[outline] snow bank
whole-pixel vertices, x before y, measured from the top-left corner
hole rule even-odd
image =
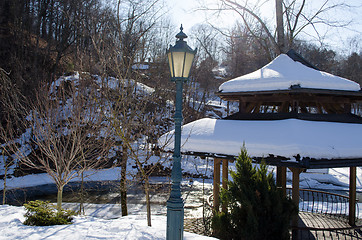
[[[61,225],[40,227],[38,226],[28,226],[21,224],[25,220],[23,216],[25,212],[24,207],[17,207],[5,205],[0,205],[0,233],[1,231],[0,239],[10,239],[14,240],[19,239],[27,239],[31,240],[44,239],[70,239],[74,240],[83,239],[102,239],[133,240],[140,239],[144,240],[148,239],[157,240],[164,240],[166,237],[166,216],[152,216],[152,227],[147,227],[146,216],[144,215],[132,215],[110,220],[84,216],[78,216],[73,220],[73,224],[69,225]],[[184,232],[184,240],[199,240],[216,239],[186,232]]]

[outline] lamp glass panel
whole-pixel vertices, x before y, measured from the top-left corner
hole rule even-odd
[[[184,62],[185,56],[185,52],[172,52],[173,63],[174,73],[173,77],[183,77]]]
[[[172,53],[170,50],[168,53],[168,60],[171,76],[172,77],[174,77],[173,66],[172,57]]]
[[[186,52],[184,67],[183,77],[188,78],[190,73],[192,63],[193,63],[194,54],[192,53]]]

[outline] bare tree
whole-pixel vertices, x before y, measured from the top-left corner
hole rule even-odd
[[[140,130],[140,135],[137,137],[128,139],[124,137],[126,135],[121,127],[118,134],[122,136],[123,146],[126,145],[129,152],[128,159],[134,161],[137,167],[138,171],[136,175],[132,176],[135,184],[142,183],[145,192],[147,215],[147,222],[148,226],[151,226],[151,206],[150,193],[151,189],[149,179],[150,175],[167,160],[170,159],[166,156],[155,156],[154,149],[158,137],[163,133],[162,129],[163,127],[165,131],[168,127],[168,123],[161,120],[164,115],[164,109],[162,105],[156,105],[151,114],[149,107],[145,108],[143,112],[137,111],[140,119],[143,119],[143,122],[138,130]],[[157,147],[163,148],[163,146],[159,146]]]
[[[0,158],[2,159],[2,163],[4,173],[3,194],[3,204],[5,204],[6,200],[7,180],[9,172],[9,168],[15,165],[16,156],[15,158],[14,154],[16,150],[18,142],[17,143],[16,138],[20,136],[22,130],[21,127],[22,118],[25,113],[25,103],[24,99],[16,85],[12,83],[6,72],[0,67]]]
[[[113,29],[111,25],[108,36],[112,36],[109,43],[105,43],[104,39],[96,35],[91,36],[93,46],[96,51],[102,73],[102,87],[106,90],[105,94],[111,106],[109,117],[109,121],[113,127],[115,134],[121,139],[118,143],[121,150],[119,165],[121,166],[121,171],[120,188],[122,216],[128,215],[127,202],[127,168],[130,151],[129,144],[142,136],[141,132],[144,124],[139,116],[140,113],[145,113],[146,102],[142,100],[138,91],[140,90],[138,81],[141,75],[137,74],[138,69],[134,69],[135,64],[144,61],[148,54],[146,46],[148,46],[148,40],[147,35],[156,24],[156,21],[159,17],[162,6],[159,0],[149,0],[145,1],[129,0],[124,1],[117,1],[115,19]],[[113,75],[115,78],[108,77]]]
[[[101,76],[102,95],[107,99],[107,105],[103,109],[110,124],[113,128],[113,133],[117,137],[118,157],[117,165],[121,167],[120,174],[120,188],[122,216],[128,215],[127,200],[127,192],[130,176],[127,167],[131,162],[138,166],[146,195],[147,202],[149,203],[149,188],[148,177],[150,170],[144,171],[143,167],[148,163],[151,156],[151,149],[145,146],[154,142],[158,135],[162,134],[168,128],[157,128],[161,125],[166,125],[170,124],[170,118],[165,120],[166,101],[159,96],[160,91],[150,89],[141,83],[144,79],[155,84],[159,82],[160,71],[155,70],[163,67],[163,61],[159,66],[156,62],[162,60],[166,48],[161,52],[156,46],[163,46],[165,40],[158,37],[156,33],[162,32],[162,27],[157,22],[162,14],[162,2],[158,0],[139,1],[135,0],[117,1],[115,10],[109,9],[108,14],[102,14],[91,20],[94,24],[87,24],[95,55],[98,60],[97,69]],[[137,67],[147,64],[149,72],[156,71],[155,75],[146,75]],[[149,225],[151,225],[150,210],[149,215]],[[146,63],[146,59],[154,61]],[[136,178],[130,181],[136,182]]]
[[[107,124],[104,121],[104,117],[100,109],[101,100],[97,91],[97,87],[93,86],[86,79],[80,78],[73,81],[60,81],[61,79],[51,85],[49,91],[40,92],[36,102],[34,104],[30,115],[31,141],[32,150],[31,154],[25,153],[19,149],[18,154],[21,159],[21,163],[33,168],[44,171],[52,178],[56,185],[58,190],[57,203],[57,210],[61,209],[63,189],[68,182],[80,174],[87,170],[99,167],[106,156],[113,142],[112,137],[109,133]]]
[[[233,10],[240,18],[251,35],[258,40],[265,50],[272,49],[271,56],[284,52],[293,47],[295,39],[302,33],[306,33],[306,29],[312,29],[314,33],[309,33],[310,36],[314,35],[318,41],[323,42],[323,36],[320,34],[318,26],[322,25],[330,27],[346,27],[350,22],[349,20],[343,21],[338,21],[332,20],[328,14],[331,14],[333,10],[341,10],[349,9],[351,6],[342,1],[323,0],[320,4],[312,3],[305,0],[275,0],[276,24],[271,24],[265,21],[263,17],[260,15],[259,10],[266,1],[257,0],[259,1],[231,0],[221,0],[221,4],[218,11],[229,10]],[[260,35],[261,30],[264,34]]]

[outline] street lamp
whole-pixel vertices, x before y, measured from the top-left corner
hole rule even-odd
[[[187,81],[188,79],[192,63],[197,50],[192,50],[183,39],[187,38],[187,35],[182,32],[183,28],[181,24],[180,32],[176,36],[177,40],[174,46],[170,45],[170,47],[167,51],[168,60],[171,76],[171,81],[176,82],[176,99],[174,120],[175,122],[175,133],[173,161],[172,173],[171,176],[172,184],[170,196],[167,202],[167,225],[166,240],[179,240],[183,239],[184,209],[184,204],[181,195],[181,191],[180,184],[182,179],[181,162],[181,134],[182,112],[182,101],[183,83]]]

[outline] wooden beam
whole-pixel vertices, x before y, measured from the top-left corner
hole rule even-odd
[[[324,103],[323,106],[326,111],[330,114],[346,113],[345,112],[344,105],[343,103],[343,107],[341,104],[335,103]]]
[[[219,208],[220,202],[219,203],[220,185],[220,167],[221,159],[219,158],[214,158],[214,169],[213,188],[213,201],[214,211],[215,211],[219,212]]]
[[[321,104],[317,102],[316,104],[317,106],[317,111],[318,109],[317,113],[319,114],[323,114],[322,104],[321,106]]]
[[[289,169],[291,170],[293,174],[292,179],[292,199],[298,207],[299,205],[299,177],[300,173],[305,169],[301,168],[296,168],[290,167]]]
[[[322,105],[324,110],[329,114],[333,114],[336,113],[334,109],[332,108],[331,104],[326,103],[322,103],[324,104],[320,104]]]
[[[286,197],[286,167],[281,166],[277,166],[277,170],[276,174],[277,178],[276,176],[277,187],[281,188],[284,197],[285,195]]]
[[[277,187],[281,187],[282,185],[281,180],[282,182],[281,177],[282,174],[281,173],[282,170],[280,166],[277,166],[276,169],[276,181]]]
[[[282,169],[282,178],[281,176],[282,180],[282,191],[284,196],[286,196],[286,190],[287,174],[287,168],[285,167],[281,167]]]
[[[239,112],[244,113],[246,113],[246,102],[240,99],[239,102]],[[229,101],[228,102],[229,104]]]
[[[337,103],[333,103],[333,105],[331,102],[331,104],[333,108],[336,113],[345,113],[344,104],[341,104],[343,105]]]
[[[262,102],[257,102],[259,103],[256,103],[255,107],[253,109],[253,113],[260,113],[260,107],[262,104]]]
[[[246,113],[251,113],[254,108],[255,108],[256,104],[254,103],[249,103],[248,105],[247,103],[246,111],[245,109]]]
[[[349,223],[351,226],[355,226],[356,212],[356,167],[350,167],[350,174],[349,193]]]
[[[360,101],[361,97],[356,98],[356,99],[352,96],[337,95],[329,94],[317,94],[317,95],[310,93],[298,93],[282,92],[280,93],[271,92],[263,94],[255,94],[229,95],[222,97],[223,100],[234,101],[242,101],[246,103],[253,102],[275,103],[273,104],[279,103],[278,106],[284,102],[289,102],[293,100],[296,100],[300,102],[304,102],[307,105],[318,103],[322,103],[341,104],[341,105],[354,103]]]
[[[283,102],[281,106],[280,105],[280,109],[278,109],[279,114],[280,113],[284,112],[284,113],[288,112],[289,106],[289,102]]]
[[[228,161],[227,159],[223,159],[222,162],[222,185],[223,189],[227,189],[228,181]],[[227,212],[227,203],[223,203],[222,206],[222,212],[225,213]]]
[[[308,108],[307,110],[308,105],[302,102],[299,103],[299,104],[301,112],[302,113],[309,113]]]
[[[301,89],[283,90],[278,90],[258,91],[236,92],[218,92],[215,94],[223,99],[226,98],[236,98],[250,96],[254,96],[259,95],[257,96],[279,95],[308,95],[319,96],[324,97],[324,96],[328,97],[343,98],[349,99],[349,100],[354,102],[362,100],[362,93],[359,91],[348,91],[321,89],[315,89],[299,88]]]

